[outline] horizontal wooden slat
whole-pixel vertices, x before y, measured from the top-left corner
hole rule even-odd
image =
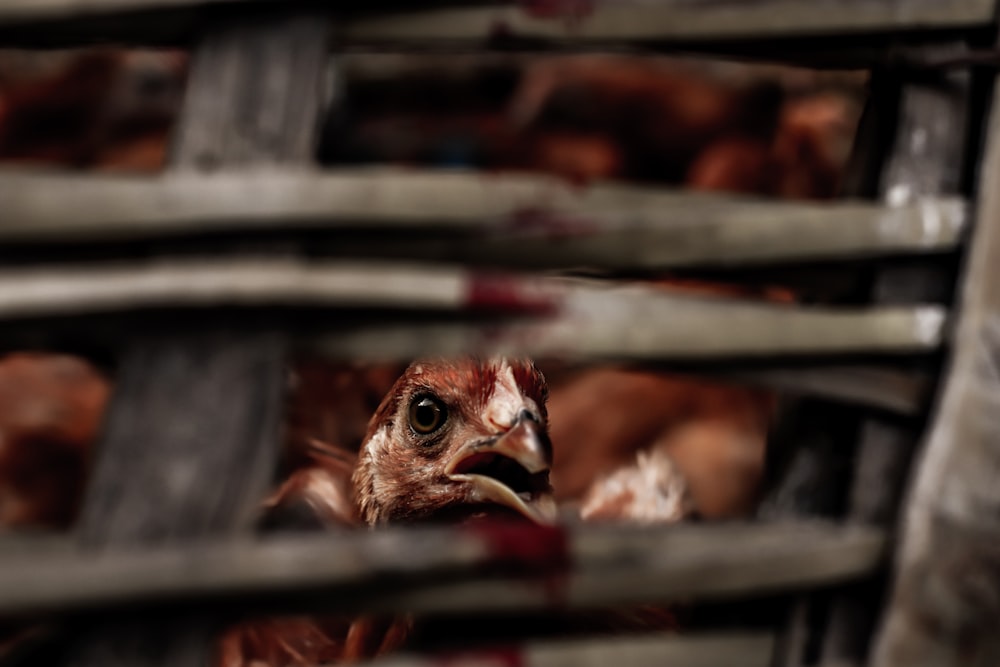
[[[806,3],[795,0],[717,0],[706,2],[675,0],[621,2],[604,0],[582,21],[536,18],[517,7],[473,7],[465,9],[420,9],[386,16],[372,15],[372,7],[361,5],[365,13],[340,22],[346,26],[342,39],[351,42],[479,42],[499,32],[530,38],[585,44],[589,42],[702,42],[710,40],[765,40],[780,37],[845,35],[936,30],[988,26],[994,16],[992,0],[868,0],[847,3],[836,0],[816,0]],[[20,44],[51,43],[127,38],[134,42],[183,40],[198,32],[198,12],[207,8],[245,12],[255,6],[280,5],[273,0],[7,0],[0,5],[0,38]],[[330,12],[344,11],[344,5],[315,0],[310,4],[325,5]]]
[[[155,179],[0,173],[0,198],[5,208],[0,223],[0,243],[91,243],[167,239],[209,233],[227,235],[241,241],[254,232],[289,236],[304,232],[323,233],[325,241],[309,245],[313,253],[337,252],[351,256],[382,256],[533,268],[588,267],[609,270],[651,270],[672,267],[725,266],[945,252],[956,248],[966,224],[967,206],[959,199],[930,200],[894,208],[858,202],[811,204],[689,194],[608,184],[581,190],[550,178],[523,176],[486,176],[480,173],[418,172],[379,170],[336,173],[263,172],[219,175],[173,175]]]
[[[828,399],[849,404],[865,406],[901,415],[916,416],[926,409],[928,399],[934,384],[930,373],[887,368],[856,366],[762,369],[751,372],[730,373],[720,374],[721,379],[786,391],[795,394]]]
[[[239,540],[150,550],[70,556],[60,552],[5,557],[0,564],[0,614],[70,613],[84,609],[140,605],[158,602],[197,603],[201,609],[213,603],[279,603],[287,610],[310,608],[348,612],[395,610],[421,612],[493,611],[595,606],[762,593],[830,584],[864,576],[882,564],[886,549],[885,535],[868,529],[804,523],[800,524],[681,525],[657,528],[543,528],[391,530],[305,537],[285,537],[259,541]]]
[[[850,308],[811,307],[696,296],[651,287],[591,281],[476,274],[456,269],[368,263],[325,263],[286,258],[206,258],[76,266],[0,270],[0,321],[52,320],[95,315],[141,314],[154,310],[193,309],[200,312],[222,307],[258,309],[283,308],[314,314],[353,308],[375,313],[409,311],[408,319],[339,321],[317,346],[328,354],[350,358],[405,359],[424,354],[517,353],[596,360],[691,361],[737,358],[916,354],[936,350],[942,342],[947,311],[937,306]],[[442,322],[440,317],[502,315],[523,317],[505,322]]]
[[[838,0],[752,0],[729,0],[702,2],[676,0],[672,2],[598,2],[593,12],[578,20],[563,20],[532,17],[520,9],[508,7],[412,10],[388,16],[379,15],[349,22],[342,37],[348,42],[412,42],[459,41],[479,43],[501,31],[506,35],[574,43],[635,41],[764,40],[775,38],[953,28],[990,24],[995,6],[990,0],[935,1],[931,0],[870,0],[846,3]]]
[[[650,636],[532,644],[491,651],[449,653],[446,657],[436,655],[427,657],[404,655],[388,657],[371,663],[366,663],[365,667],[440,667],[443,662],[452,667],[500,667],[510,665],[529,667],[605,667],[616,664],[632,667],[730,667],[768,667],[772,662],[775,640],[771,634],[716,634],[693,636]]]
[[[670,294],[642,287],[607,287],[587,285],[564,292],[557,316],[548,320],[517,322],[501,325],[435,324],[364,327],[330,334],[320,345],[327,354],[349,358],[404,359],[426,354],[461,354],[483,349],[504,353],[525,352],[540,357],[550,356],[610,360],[700,360],[739,357],[920,353],[940,346],[946,313],[937,306],[877,308],[852,310],[784,306]],[[512,283],[511,295],[518,290]]]

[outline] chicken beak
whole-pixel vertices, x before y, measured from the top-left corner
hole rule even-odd
[[[551,448],[543,428],[533,418],[518,419],[511,429],[495,440],[485,443],[472,443],[464,447],[448,464],[445,471],[451,480],[466,483],[471,489],[471,502],[496,504],[510,508],[538,523],[549,524],[556,522],[557,508],[548,479],[548,473],[551,466]],[[516,471],[519,482],[514,489],[504,468],[509,472],[512,465]]]
[[[547,471],[551,468],[551,449],[547,442],[547,437],[543,432],[539,424],[531,419],[520,419],[514,427],[498,439],[491,447],[492,451],[509,457],[522,466],[531,474],[535,474]]]

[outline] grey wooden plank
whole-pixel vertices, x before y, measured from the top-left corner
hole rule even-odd
[[[918,416],[925,407],[926,398],[933,384],[933,378],[926,374],[875,366],[844,365],[831,367],[807,368],[777,368],[719,374],[720,379],[773,388],[790,394],[813,397],[855,405],[865,406],[897,415]]]
[[[834,0],[816,0],[806,3],[795,0],[748,1],[726,0],[711,2],[596,2],[593,10],[576,20],[556,20],[532,16],[522,10],[508,7],[408,10],[392,15],[365,16],[345,23],[343,38],[346,42],[378,43],[480,42],[502,29],[504,34],[532,39],[546,39],[572,43],[657,40],[741,39],[764,40],[790,36],[808,36],[938,28],[954,28],[988,24],[992,20],[993,4],[986,0],[972,0],[968,2],[936,2],[924,0],[846,3]]]
[[[344,358],[400,359],[427,354],[460,354],[483,348],[499,353],[525,352],[540,357],[568,357],[610,361],[699,360],[865,354],[901,354],[927,352],[941,345],[945,312],[934,306],[906,309],[865,310],[792,308],[666,295],[641,288],[578,288],[567,292],[557,317],[501,325],[439,324],[364,325],[322,336],[315,344],[315,349]]]
[[[597,186],[583,191],[551,178],[376,169],[327,173],[262,170],[212,175],[172,174],[158,179],[0,172],[0,199],[6,203],[0,226],[0,243],[89,243],[160,240],[209,233],[240,239],[249,233],[283,233],[290,239],[303,232],[323,232],[329,246],[351,256],[379,256],[538,268],[584,267],[639,270],[692,266],[732,266],[825,259],[852,259],[948,252],[956,248],[966,226],[967,208],[960,198],[919,199],[894,207],[852,201],[823,204],[772,202],[751,198],[697,195],[618,185]],[[195,158],[210,164],[216,160],[204,152]],[[223,129],[208,119],[210,134]]]
[[[93,267],[9,270],[0,274],[0,320],[15,325],[22,319],[59,321],[84,315],[140,314],[170,308],[196,312],[219,307],[240,307],[248,311],[280,307],[289,312],[321,314],[349,308],[398,315],[380,323],[360,315],[319,336],[316,345],[340,356],[398,360],[426,354],[461,354],[482,349],[598,359],[641,360],[723,359],[737,357],[777,357],[922,354],[939,349],[944,339],[946,310],[938,306],[864,308],[800,306],[687,295],[644,286],[609,282],[468,273],[462,269],[373,264],[326,264],[286,258],[230,259],[221,258]],[[477,323],[469,320],[488,314],[518,316],[505,322]],[[466,315],[466,321],[442,322],[442,316]]]
[[[905,511],[897,570],[889,610],[882,624],[872,662],[876,667],[938,665],[995,665],[1000,657],[1000,644],[994,623],[1000,610],[1000,563],[996,546],[1000,538],[1000,529],[995,519],[1000,508],[997,481],[1000,477],[997,434],[998,378],[996,356],[1000,300],[995,289],[1000,258],[998,215],[1000,200],[995,184],[1000,170],[1000,94],[994,93],[988,128],[985,161],[980,172],[978,213],[961,285],[956,339],[944,379],[944,388],[917,469]]]
[[[188,544],[209,535],[229,535],[247,530],[270,481],[277,455],[284,383],[286,338],[281,332],[199,327],[196,321],[185,333],[143,337],[127,343],[121,354],[114,397],[110,406],[78,528],[81,547],[96,553],[154,544]],[[171,163],[207,169],[222,164],[307,162],[311,156],[310,115],[317,122],[326,50],[326,27],[310,16],[298,15],[275,22],[240,22],[211,32],[195,52],[185,108],[177,132]],[[68,652],[68,664],[82,666],[176,666],[209,663],[216,620],[199,612],[185,616],[129,616],[101,620],[82,630]]]
[[[663,0],[655,3],[637,2],[596,2],[594,11],[577,25],[568,25],[562,21],[535,18],[518,8],[423,9],[386,17],[380,15],[361,17],[347,24],[347,38],[476,38],[488,35],[498,20],[515,32],[535,36],[572,36],[578,39],[612,39],[736,37],[764,38],[798,33],[832,33],[937,27],[946,28],[986,25],[992,20],[992,4],[987,0],[870,0],[848,4],[832,0],[822,0],[805,4],[791,0],[722,1],[706,2]],[[29,24],[57,20],[71,20],[129,12],[186,9],[235,4],[248,6],[266,4],[263,0],[6,0],[0,10],[0,24]]]
[[[864,35],[894,33],[929,33],[965,28],[987,28],[993,20],[992,0],[868,0],[846,3],[841,0],[815,0],[806,4],[795,0],[662,0],[658,2],[601,0],[579,20],[535,17],[515,5],[472,6],[458,9],[439,9],[432,5],[384,15],[365,5],[362,12],[348,12],[341,36],[347,43],[476,45],[499,32],[529,39],[572,44],[577,47],[611,42],[696,44],[732,40],[762,43],[783,37]],[[207,10],[237,16],[262,8],[281,8],[280,0],[8,0],[0,6],[0,39],[20,45],[63,45],[102,40],[161,43],[189,40],[200,32],[199,21]],[[344,11],[345,6],[320,0],[304,1],[296,4],[332,14]]]
[[[457,667],[482,667],[486,664],[515,664],[527,667],[600,667],[615,663],[637,667],[659,667],[665,664],[675,667],[729,667],[733,665],[744,667],[767,667],[770,663],[774,640],[772,636],[764,634],[734,634],[712,633],[686,637],[674,636],[650,636],[551,643],[528,644],[499,651],[473,651],[447,655],[448,664]],[[385,658],[371,663],[361,663],[365,667],[430,667],[440,665],[442,656],[403,656]]]
[[[573,608],[671,600],[729,597],[831,584],[861,577],[882,563],[888,545],[882,531],[811,522],[766,524],[744,523],[638,527],[569,526],[561,528],[524,526],[522,534],[504,533],[508,539],[523,539],[538,546],[527,552],[498,548],[496,537],[487,532],[439,528],[390,529],[261,539],[239,538],[100,553],[84,559],[69,553],[5,556],[0,571],[0,613],[73,613],[89,609],[133,608],[154,603],[192,604],[199,609],[250,609],[279,600],[283,610],[457,612]],[[558,593],[542,582],[559,580]],[[498,576],[497,566],[518,568]]]

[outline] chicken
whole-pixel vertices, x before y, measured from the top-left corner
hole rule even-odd
[[[467,359],[459,361],[418,361],[409,367],[373,416],[353,479],[360,519],[370,525],[479,518],[521,516],[537,522],[552,522],[557,517],[549,477],[553,451],[547,433],[547,387],[543,377],[531,362],[500,359],[483,362]]]
[[[747,515],[754,506],[764,466],[766,435],[774,409],[774,398],[766,391],[718,384],[635,369],[593,368],[574,373],[552,387],[550,405],[550,435],[556,444],[553,471],[553,486],[560,503],[581,500],[606,472],[633,465],[638,451],[657,450],[667,453],[681,475],[700,514],[709,519],[729,519]]]
[[[393,386],[373,416],[348,484],[345,480],[350,458],[318,446],[315,451],[316,465],[295,472],[266,504],[270,512],[295,507],[317,513],[325,526],[460,523],[502,520],[552,524],[558,516],[549,474],[554,452],[548,434],[547,383],[532,362],[508,359],[466,360],[421,360],[411,364]],[[425,644],[433,644],[436,630],[461,628],[464,640],[482,629],[464,619],[452,619],[422,628],[409,616],[351,619],[271,619],[239,625],[222,637],[219,667],[280,667],[367,658],[401,648],[421,628]],[[685,487],[665,454],[639,459],[645,484],[635,498],[641,503],[656,494],[664,495],[666,511],[642,515],[636,503],[621,502],[592,513],[596,517],[670,521],[682,519],[690,509]],[[642,608],[564,615],[541,620],[554,632],[614,631],[674,627],[673,615],[661,608]],[[539,618],[522,628],[508,619],[502,629],[512,634],[539,629]]]
[[[89,465],[91,444],[98,432],[111,384],[96,368],[79,359],[64,355],[21,353],[9,355],[0,360],[0,530],[38,528],[64,529],[69,527],[78,511]]]
[[[550,523],[556,520],[556,506],[548,476],[553,452],[547,431],[547,386],[541,373],[529,361],[501,359],[484,360],[419,360],[408,367],[375,412],[351,476],[349,490],[353,503],[346,502],[348,488],[343,485],[347,460],[317,450],[317,466],[296,471],[264,505],[272,512],[305,504],[327,525],[380,525],[437,522],[452,523],[500,519]],[[352,620],[295,618],[259,621],[238,626],[223,636],[220,647],[219,667],[241,667],[259,664],[274,667],[351,660],[381,654],[399,647],[407,638],[413,620],[405,616],[390,619],[366,617]]]

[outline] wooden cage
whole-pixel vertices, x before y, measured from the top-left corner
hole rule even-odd
[[[0,4],[0,45],[34,48],[114,42],[194,46],[193,69],[168,173],[152,178],[4,171],[0,176],[0,241],[9,264],[0,271],[0,317],[7,348],[103,343],[118,354],[118,388],[74,543],[0,542],[0,615],[74,618],[91,629],[73,652],[78,665],[204,665],[215,620],[234,606],[266,610],[478,612],[780,595],[790,608],[786,624],[769,630],[522,646],[503,665],[800,665],[806,642],[821,642],[819,665],[995,665],[1000,658],[999,444],[991,418],[1000,389],[992,358],[1000,341],[1000,219],[1000,106],[991,92],[998,10],[992,0],[673,0],[598,3],[577,21],[542,19],[507,5],[376,8],[359,3],[228,0],[6,0]],[[513,351],[572,359],[653,364],[807,394],[790,467],[752,524],[697,524],[658,529],[567,528],[550,551],[515,557],[464,531],[393,530],[358,535],[260,540],[248,534],[249,519],[275,463],[286,352],[299,345],[331,357],[405,359],[420,354]],[[486,47],[501,33],[504,49],[630,49],[691,52],[874,72],[843,199],[827,204],[781,203],[606,185],[576,191],[550,179],[409,171],[311,169],[331,48],[445,49]],[[550,274],[582,266],[609,275],[684,267],[749,275],[779,266],[811,279],[863,267],[873,275],[867,302],[781,305],[675,297],[599,279],[566,281]],[[835,520],[817,515],[808,498],[830,482],[823,469],[852,466],[849,515]],[[829,419],[855,420],[860,436],[852,456],[823,437]],[[831,598],[823,637],[809,637],[806,621],[818,589]],[[503,579],[483,575],[483,565],[519,557],[525,573]],[[400,658],[386,664],[443,664],[441,658]],[[296,241],[306,234],[317,243],[305,258]],[[581,224],[576,233],[551,232],[567,219]],[[483,664],[484,657],[452,657],[447,664]]]

